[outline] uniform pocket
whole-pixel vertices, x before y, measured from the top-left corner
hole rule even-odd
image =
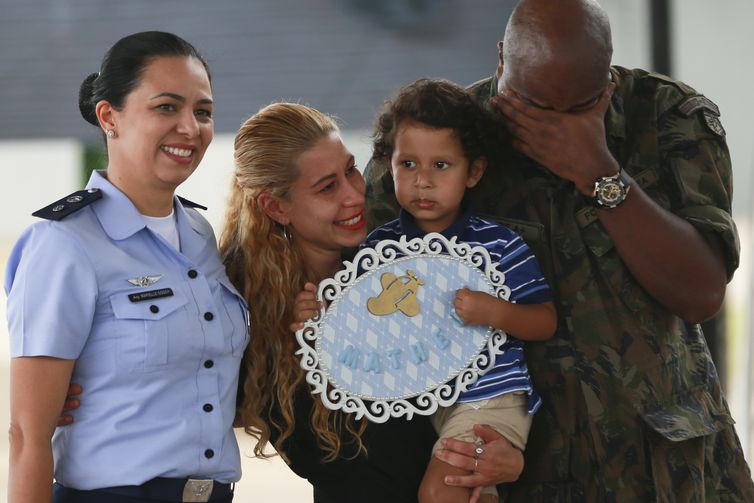
[[[683,395],[674,397],[671,403],[645,405],[639,412],[644,421],[655,431],[667,439],[676,442],[716,433],[734,422],[724,402],[719,398],[714,397],[720,393],[706,387],[702,387]]]
[[[545,227],[542,223],[512,218],[489,214],[477,213],[480,218],[496,222],[507,227],[517,233],[527,244],[536,258],[544,275],[550,284],[554,284],[552,280],[555,278],[552,263],[550,245],[545,229]]]
[[[577,221],[582,228],[582,234],[584,243],[593,256],[602,257],[614,248],[614,244],[607,232],[599,222],[596,216],[596,210],[592,207],[585,207],[578,211],[576,215]]]
[[[233,356],[237,356],[244,351],[249,340],[249,318],[247,305],[244,299],[237,292],[228,279],[222,277],[219,281],[222,288],[221,296],[225,314],[223,318],[224,330],[225,337],[229,338]]]
[[[611,296],[601,293],[596,296],[600,297],[619,299],[626,308],[638,316],[645,316],[648,300],[645,290],[641,287],[627,269],[614,244],[607,232],[599,221],[592,221],[581,230],[581,235],[585,246],[591,256],[595,257],[591,271],[597,284],[608,288]]]
[[[126,368],[147,370],[185,363],[192,347],[188,313],[186,309],[187,299],[179,289],[166,286],[159,289],[128,290],[113,294],[110,299],[115,319],[115,329],[117,333],[117,362]]]

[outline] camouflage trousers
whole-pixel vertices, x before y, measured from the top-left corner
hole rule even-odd
[[[698,502],[754,502],[754,485],[738,438],[732,424],[726,424],[716,433],[675,442],[654,431],[628,404],[612,416],[618,418],[608,434],[598,433],[593,422],[580,417],[587,408],[576,386],[565,386],[554,391],[557,395],[541,391],[545,404],[535,416],[525,454],[526,466],[517,483],[499,486],[502,502],[597,502],[601,503]],[[547,407],[549,399],[568,407]]]

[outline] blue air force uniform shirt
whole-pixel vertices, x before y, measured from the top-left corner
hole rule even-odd
[[[14,246],[7,268],[5,289],[8,295],[8,318],[12,357],[45,356],[76,360],[72,381],[83,385],[81,407],[74,412],[75,423],[56,430],[53,439],[56,481],[67,487],[87,489],[140,484],[155,477],[206,478],[228,483],[240,479],[240,455],[232,428],[240,362],[248,340],[248,312],[244,301],[228,280],[218,254],[214,234],[208,222],[192,207],[185,207],[177,197],[174,206],[181,251],[147,228],[145,220],[128,198],[96,171],[86,187],[102,197],[58,221],[44,221],[31,226]]]
[[[455,223],[441,233],[445,238],[457,237],[459,241],[474,246],[483,246],[489,253],[492,260],[498,263],[498,269],[505,274],[505,283],[511,290],[509,302],[525,304],[543,303],[552,300],[551,292],[541,272],[539,265],[530,249],[518,234],[505,226],[473,216],[469,203],[464,202],[462,214]],[[501,354],[496,357],[494,367],[458,396],[458,403],[487,399],[507,393],[521,391],[528,393],[528,412],[533,415],[541,405],[541,399],[534,389],[524,357],[523,342],[509,335]],[[387,239],[398,241],[403,234],[410,239],[427,234],[418,227],[408,212],[401,210],[399,218],[376,229],[369,235],[362,246],[374,247],[379,241]]]

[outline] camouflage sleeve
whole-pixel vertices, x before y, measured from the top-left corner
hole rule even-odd
[[[679,100],[676,92],[658,96],[658,138],[661,160],[667,167],[677,189],[669,194],[672,211],[689,222],[708,239],[718,239],[724,251],[727,272],[729,280],[738,266],[740,247],[736,227],[731,214],[732,182],[731,162],[717,106],[705,97],[697,94],[686,95]],[[663,104],[668,102],[675,103],[663,110]]]
[[[367,227],[370,231],[381,225],[397,218],[400,208],[394,193],[394,186],[392,176],[386,162],[384,160],[372,158],[369,162],[365,170],[364,175],[367,185],[366,194],[366,206],[365,211],[367,222]]]

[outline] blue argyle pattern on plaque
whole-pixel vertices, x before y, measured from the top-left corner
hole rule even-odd
[[[494,288],[482,272],[472,265],[445,255],[400,258],[362,275],[332,302],[322,323],[316,344],[320,367],[334,386],[362,398],[374,400],[405,398],[430,390],[450,380],[467,367],[487,342],[492,328],[484,326],[466,326],[455,320],[453,303],[456,290],[463,287],[494,294]],[[375,316],[367,310],[368,298],[379,296],[383,289],[380,278],[387,271],[398,277],[405,276],[410,269],[423,284],[416,292],[420,313],[412,318],[398,310],[385,316]]]

